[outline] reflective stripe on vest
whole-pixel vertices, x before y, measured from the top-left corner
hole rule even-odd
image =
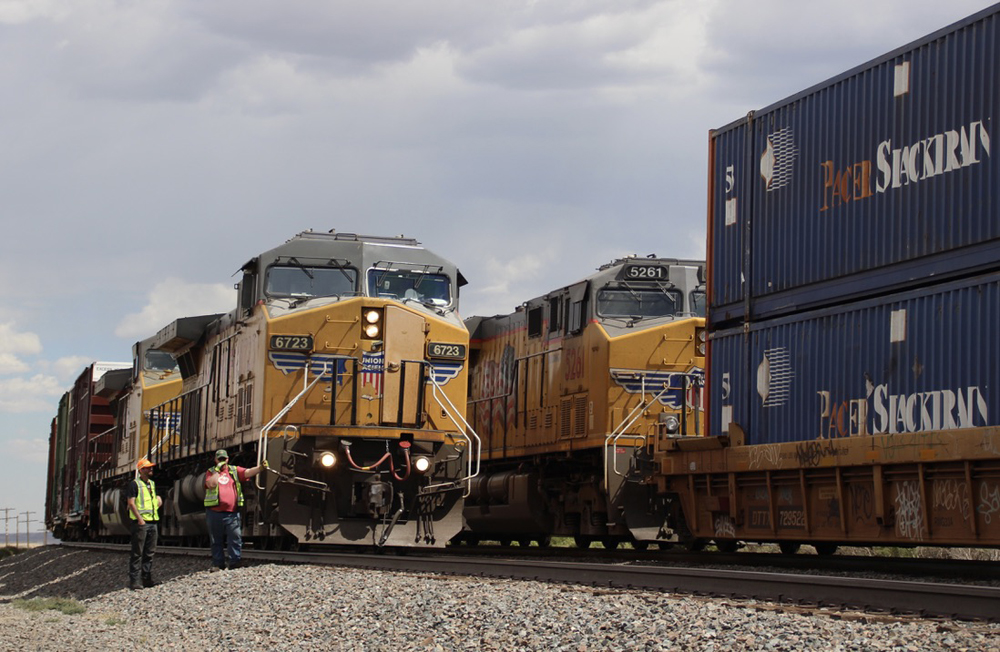
[[[225,464],[219,473],[228,472],[234,483],[237,497],[237,507],[242,507],[244,504],[243,492],[236,467],[231,467]],[[218,486],[211,488],[206,488],[204,503],[205,508],[219,505],[219,491]],[[212,467],[207,471],[210,472],[216,467]]]
[[[148,484],[137,478],[135,481],[138,487],[138,495],[135,500],[137,509],[142,518],[146,521],[158,521],[158,508],[156,500],[155,488],[155,484],[151,479]],[[134,512],[129,509],[129,515],[132,520],[137,520]]]

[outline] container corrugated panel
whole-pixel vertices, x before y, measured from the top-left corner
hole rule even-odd
[[[750,319],[764,319],[997,268],[1000,260],[1000,223],[996,195],[1000,182],[1000,166],[991,153],[1000,103],[997,32],[1000,4],[804,92],[752,114],[752,146],[743,158],[735,147],[726,153],[720,145],[742,128],[739,123],[712,134],[712,187],[723,185],[727,171],[750,181],[734,199],[750,210],[736,214],[749,223],[712,230],[713,276],[728,280],[735,276],[732,266],[740,267],[748,283]],[[709,224],[717,224],[727,210],[715,191],[711,198]],[[715,292],[711,308],[724,307],[734,299],[731,291]],[[739,238],[750,248],[739,252]]]
[[[1000,425],[1000,339],[992,325],[1000,323],[1000,272],[881,297],[753,324],[746,334],[740,328],[714,333],[711,345],[710,378],[712,410],[709,434],[726,434],[729,419],[744,429],[748,445],[891,433],[907,433]]]
[[[710,212],[708,228],[708,240],[710,244],[707,268],[710,272],[708,277],[709,301],[713,309],[709,317],[721,323],[742,318],[744,296],[742,270],[744,251],[744,234],[749,203],[743,203],[739,198],[750,196],[746,189],[754,180],[746,178],[747,166],[737,167],[733,162],[745,159],[748,152],[750,131],[747,120],[743,119],[721,130],[710,139],[710,205],[718,208]]]

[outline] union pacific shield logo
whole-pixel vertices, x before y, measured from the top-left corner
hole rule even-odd
[[[335,376],[338,385],[343,385],[345,376],[349,376],[347,360],[353,359],[342,356],[316,354],[308,355],[304,353],[273,351],[268,353],[270,362],[285,375],[301,371],[309,363],[311,376],[322,375],[322,382],[333,382]],[[365,352],[361,360],[360,373],[362,385],[370,385],[380,392],[384,369],[384,352],[372,353]],[[445,385],[460,374],[465,363],[436,361],[432,363],[427,361],[428,372],[439,385]]]
[[[685,390],[687,395],[686,407],[701,407],[702,390],[704,386],[704,369],[694,368],[687,372],[652,371],[641,369],[612,368],[610,372],[611,378],[628,393],[658,396],[658,402],[671,409],[680,410],[685,403]]]

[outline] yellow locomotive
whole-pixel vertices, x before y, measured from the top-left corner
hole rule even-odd
[[[671,526],[677,509],[657,485],[658,472],[670,438],[704,435],[703,391],[705,362],[704,263],[652,257],[615,260],[583,280],[527,302],[511,314],[467,320],[472,339],[470,393],[467,416],[482,439],[482,472],[471,483],[464,510],[467,526],[462,539],[545,544],[552,535],[573,537],[582,548],[600,540],[609,548],[627,540],[639,545],[677,539]]]
[[[120,388],[121,415],[115,434],[119,463],[115,472],[97,480],[104,486],[104,511],[122,513],[114,494],[139,458],[146,457],[156,464],[155,480],[160,488],[169,488],[161,524],[161,537],[180,539],[204,537],[203,478],[217,448],[227,448],[234,463],[251,467],[266,458],[270,470],[248,483],[244,536],[260,545],[343,544],[407,546],[444,546],[462,527],[461,510],[468,479],[478,472],[478,443],[466,424],[468,332],[458,315],[459,287],[466,282],[455,266],[408,238],[305,232],[247,262],[241,270],[236,309],[227,314],[178,319],[138,346],[132,388]],[[164,392],[156,403],[138,398],[137,388],[151,399],[158,384]],[[107,517],[103,534],[116,533],[115,517]]]

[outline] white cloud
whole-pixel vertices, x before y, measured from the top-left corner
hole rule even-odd
[[[68,4],[63,0],[0,0],[0,24],[15,25],[26,23],[33,20],[59,18],[67,14]]]
[[[0,380],[0,412],[15,413],[52,411],[53,407],[52,398],[60,396],[67,390],[56,377],[38,374],[30,378],[13,378]]]
[[[235,307],[236,297],[232,285],[190,283],[174,278],[169,278],[156,285],[148,295],[148,302],[140,312],[127,315],[114,331],[120,337],[136,339],[144,339],[151,336],[176,319],[191,316],[227,312]]]
[[[9,374],[22,373],[28,370],[29,368],[27,364],[15,356],[9,353],[0,353],[0,374]]]
[[[50,365],[58,377],[67,382],[73,382],[80,375],[82,370],[95,361],[87,356],[68,356],[59,359]]]
[[[40,338],[34,333],[16,331],[14,323],[0,323],[0,374],[9,374],[22,373],[28,370],[28,365],[19,357],[23,355],[34,355],[40,353],[42,349]]]
[[[8,440],[9,449],[12,455],[15,459],[27,462],[45,464],[48,459],[48,440],[45,438],[36,438],[34,439],[16,439]]]

